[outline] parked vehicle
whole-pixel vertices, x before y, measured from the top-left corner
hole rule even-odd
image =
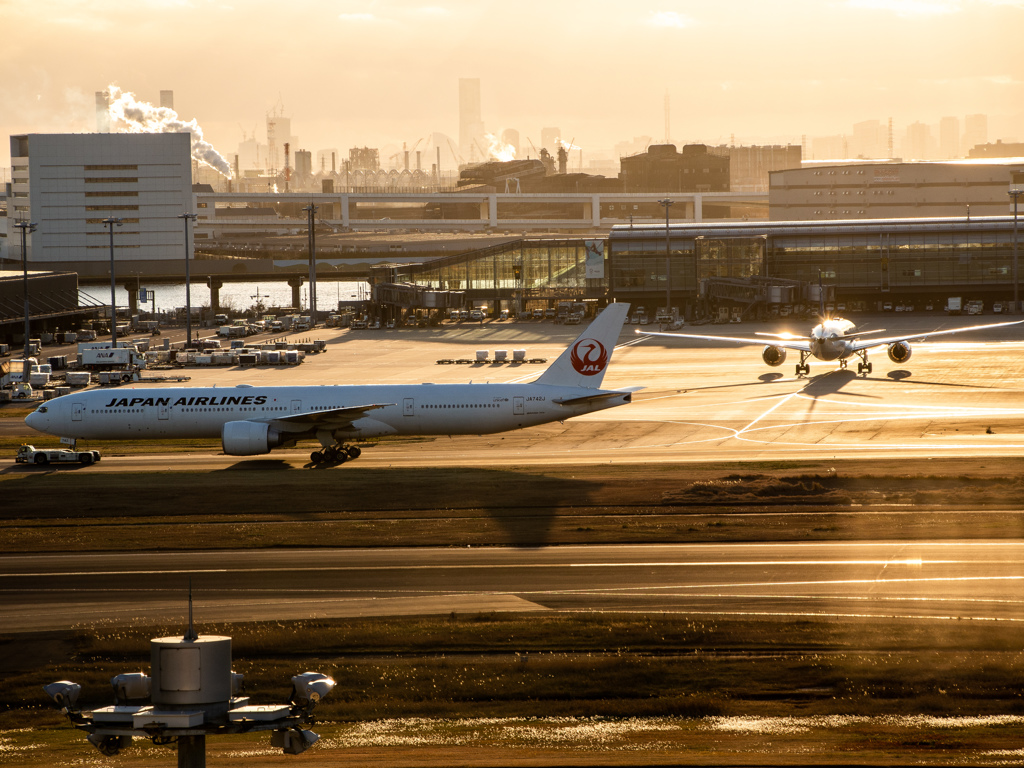
[[[67,449],[38,449],[31,445],[24,444],[19,447],[15,460],[18,463],[31,463],[39,465],[44,465],[50,463],[79,463],[87,465],[100,461],[100,451],[79,451]]]

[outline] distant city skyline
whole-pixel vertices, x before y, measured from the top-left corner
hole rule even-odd
[[[256,0],[234,6],[210,0],[48,0],[0,0],[0,23],[8,33],[0,57],[10,74],[0,85],[0,135],[96,131],[94,93],[112,84],[156,106],[170,90],[181,121],[196,120],[208,142],[230,161],[246,139],[265,141],[267,115],[287,117],[301,148],[314,154],[335,146],[345,158],[349,147],[411,146],[435,132],[460,140],[460,80],[478,80],[480,123],[489,135],[518,130],[521,153],[540,146],[541,130],[556,125],[588,156],[614,154],[614,146],[644,135],[663,141],[668,95],[673,139],[718,144],[795,144],[838,135],[853,139],[858,124],[893,119],[894,143],[948,149],[953,117],[960,135],[969,130],[969,116],[987,115],[987,140],[1024,141],[1024,68],[1015,36],[1024,26],[1024,0],[743,0],[728,4],[574,2],[498,4],[465,0],[340,2],[299,0],[287,6]],[[6,140],[0,163],[10,167]]]

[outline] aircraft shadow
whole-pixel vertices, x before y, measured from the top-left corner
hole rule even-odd
[[[512,547],[533,548],[566,542],[566,530],[554,535],[560,509],[602,504],[603,487],[599,482],[510,470],[460,467],[359,468],[359,459],[339,465],[316,465],[319,470],[334,469],[341,473],[330,478],[331,488],[336,480],[343,483],[344,493],[334,493],[319,502],[326,513],[342,515],[353,512],[366,519],[381,518],[382,539],[392,532],[394,524],[420,527],[439,539],[437,546],[459,545],[484,539]],[[275,470],[286,466],[283,461],[265,460],[239,461],[228,470]],[[327,476],[311,476],[311,494],[327,480]]]
[[[858,378],[858,374],[848,369],[837,369],[808,379],[801,393],[816,399],[838,393],[845,386]],[[846,395],[874,399],[881,399],[876,396],[857,393],[847,392]]]
[[[913,383],[928,386],[962,388],[991,389],[992,387],[982,385],[965,383],[961,381],[955,382],[940,382],[915,379]],[[898,369],[890,371],[886,374],[886,379],[870,376],[862,377],[866,380],[883,382],[887,379],[893,382],[899,382],[912,377],[912,372],[905,369]]]
[[[287,470],[296,469],[293,465],[283,459],[267,458],[262,458],[258,459],[251,459],[241,460],[234,464],[218,471],[258,471],[281,470]],[[311,463],[306,466],[313,466]]]

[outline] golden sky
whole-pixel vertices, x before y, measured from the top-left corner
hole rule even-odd
[[[0,133],[95,131],[94,93],[112,84],[157,104],[160,89],[173,90],[179,116],[199,122],[208,141],[225,154],[233,153],[245,133],[264,140],[266,113],[281,105],[302,148],[312,150],[415,141],[436,130],[458,137],[458,78],[481,79],[483,122],[493,134],[511,126],[537,143],[542,126],[557,126],[586,151],[610,151],[616,142],[644,135],[663,139],[665,93],[670,94],[672,138],[713,143],[800,142],[802,136],[850,133],[856,121],[893,118],[897,131],[916,121],[934,124],[943,116],[990,115],[990,138],[1024,138],[1024,0],[705,0],[701,2],[574,0],[499,2],[473,0],[0,0],[0,64]]]

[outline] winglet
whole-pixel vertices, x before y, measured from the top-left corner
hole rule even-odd
[[[613,303],[608,305],[562,354],[548,367],[534,383],[539,384],[598,389],[601,384],[630,305],[626,303]]]

